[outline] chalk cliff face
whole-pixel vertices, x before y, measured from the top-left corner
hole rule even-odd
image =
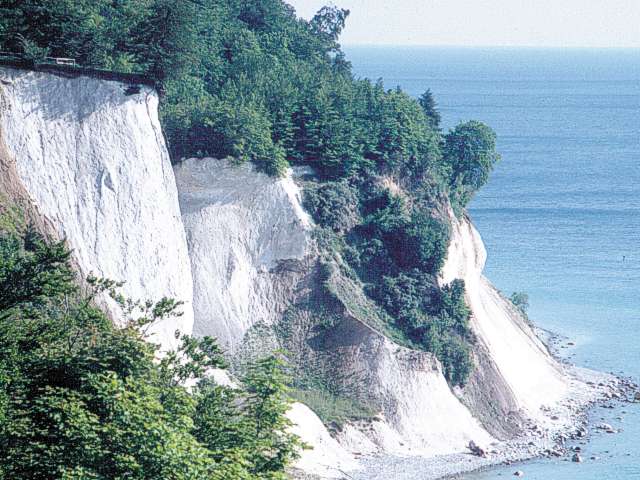
[[[314,316],[303,300],[323,282],[315,276],[314,266],[318,259],[311,243],[310,223],[300,204],[299,190],[290,175],[282,179],[272,179],[247,165],[235,166],[227,161],[210,159],[191,159],[178,164],[175,169],[181,205],[190,251],[194,280],[195,332],[216,336],[234,354],[239,345],[251,344],[256,349],[282,347],[292,352],[299,366],[313,365],[318,374],[371,405],[379,417],[366,425],[348,426],[337,436],[346,449],[359,452],[433,455],[463,450],[470,441],[488,443],[494,440],[450,389],[444,377],[439,363],[431,354],[415,351],[399,346],[372,327],[366,318],[358,318],[347,311],[340,312],[342,321],[327,333],[317,335],[311,322],[304,320]]]
[[[185,301],[184,317],[156,325],[152,339],[169,349],[174,343],[173,330],[215,336],[233,360],[279,348],[289,350],[295,372],[309,380],[330,385],[333,393],[367,407],[371,413],[369,420],[355,421],[330,434],[310,408],[297,403],[290,412],[295,431],[315,449],[304,452],[298,467],[325,477],[340,477],[342,472],[360,468],[354,454],[381,453],[430,456],[464,451],[470,440],[485,445],[514,437],[524,421],[552,430],[558,410],[575,389],[576,381],[551,356],[524,319],[481,274],[487,254],[479,236],[469,219],[450,216],[451,241],[440,279],[443,285],[459,278],[464,280],[476,339],[472,354],[477,366],[464,389],[449,387],[438,360],[430,353],[411,350],[390,339],[358,281],[341,271],[339,255],[327,257],[317,245],[312,223],[301,204],[302,181],[291,173],[277,180],[259,172],[252,166],[208,158],[186,160],[171,168],[157,116],[157,96],[149,87],[127,96],[125,84],[83,77],[69,78],[0,67],[0,194],[26,197],[55,235],[68,240],[81,273],[125,281],[124,293],[132,298],[153,299],[169,296]],[[117,320],[118,307],[104,300]]]
[[[192,286],[185,234],[181,221],[174,178],[157,114],[158,96],[152,89],[143,86],[138,94],[126,95],[127,84],[85,77],[67,78],[51,74],[0,68],[2,107],[0,129],[7,152],[5,163],[13,163],[14,183],[20,183],[41,215],[51,224],[60,238],[66,238],[73,251],[74,258],[82,273],[126,282],[123,289],[125,295],[134,299],[155,300],[168,296],[184,301],[184,315],[178,319],[163,322],[153,327],[151,340],[166,347],[173,346],[175,329],[190,333],[193,324]],[[105,300],[108,307],[118,319],[116,304]]]
[[[325,478],[344,478],[344,472],[356,470],[360,467],[355,457],[342,446],[327,430],[320,419],[308,407],[301,403],[294,403],[288,413],[288,417],[294,424],[291,430],[296,435],[306,444],[312,447],[301,452],[301,456],[296,464],[296,468],[308,474],[313,474]]]
[[[464,451],[471,440],[484,446],[516,435],[521,421],[549,426],[548,409],[568,398],[570,379],[518,313],[482,275],[486,253],[480,237],[468,219],[457,220],[450,212],[451,241],[440,281],[446,284],[457,278],[465,280],[468,303],[473,313],[471,323],[478,340],[473,352],[477,367],[466,388],[453,390],[445,381],[440,364],[431,354],[408,349],[387,338],[368,315],[367,299],[352,280],[335,273],[322,277],[318,272],[319,254],[310,235],[311,225],[300,204],[300,190],[291,175],[281,179],[270,178],[247,165],[235,166],[227,161],[189,159],[175,167],[182,211],[189,244],[195,287],[195,331],[218,337],[234,357],[249,345],[255,352],[281,347],[290,352],[298,369],[331,383],[333,390],[367,404],[376,414],[371,421],[350,423],[336,433],[337,444],[331,443],[331,449],[341,448],[342,471],[357,467],[348,452],[430,456]],[[330,476],[325,464],[326,435],[317,432],[317,420],[307,408],[295,411],[295,420],[318,434],[306,441],[317,446],[314,454],[306,453],[303,468]],[[329,329],[317,328],[323,315],[338,318]],[[335,296],[327,298],[320,285],[334,284]]]
[[[509,389],[516,408],[522,409],[527,416],[542,422],[546,417],[542,414],[541,407],[552,405],[566,398],[569,390],[569,379],[564,371],[510,302],[501,295],[482,274],[486,258],[486,251],[479,234],[467,217],[459,220],[451,214],[452,235],[446,262],[441,272],[442,283],[448,283],[457,278],[465,280],[467,302],[472,311],[471,325],[481,346],[485,347],[501,378]]]
[[[301,206],[299,189],[289,175],[279,180],[258,172],[251,164],[234,165],[228,161],[206,158],[186,160],[176,165],[175,172],[183,220],[187,234],[194,285],[195,334],[215,336],[222,346],[231,351],[237,348],[250,328],[257,323],[270,325],[281,316],[298,278],[296,265],[309,255],[311,222]]]
[[[415,351],[398,345],[368,326],[354,319],[344,321],[326,341],[328,356],[334,360],[333,364],[337,383],[349,379],[350,387],[362,397],[378,412],[378,416],[371,422],[349,425],[339,433],[338,438],[348,450],[358,452],[432,456],[464,450],[471,440],[486,446],[494,440],[453,393],[446,381],[439,362],[429,353]]]

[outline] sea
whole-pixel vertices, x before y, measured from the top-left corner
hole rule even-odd
[[[445,131],[462,121],[479,120],[491,126],[497,134],[497,145],[502,157],[490,179],[470,204],[469,211],[489,251],[485,274],[503,293],[526,292],[530,302],[529,317],[539,326],[565,338],[561,354],[580,366],[629,376],[640,382],[640,49],[567,49],[345,46],[345,51],[357,77],[383,80],[386,88],[400,87],[415,97],[430,88],[439,106]],[[587,445],[582,445],[584,462],[579,464],[563,459],[534,461],[496,468],[462,477],[469,480],[489,480],[512,476],[516,470],[524,471],[525,478],[539,480],[617,480],[640,479],[640,404],[618,406],[613,410],[596,407],[591,413],[592,422],[607,421],[623,431],[616,435],[593,432]]]

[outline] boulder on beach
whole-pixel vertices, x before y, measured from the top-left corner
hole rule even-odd
[[[473,440],[471,440],[468,445],[468,449],[470,450],[473,455],[485,458],[487,457],[487,453],[485,449],[476,444]]]

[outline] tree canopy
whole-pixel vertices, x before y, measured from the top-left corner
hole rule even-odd
[[[452,204],[464,207],[468,204],[474,193],[486,183],[495,164],[500,158],[496,151],[496,135],[489,127],[478,121],[470,121],[457,126],[445,136],[444,155],[444,160],[449,171]]]
[[[439,129],[441,121],[441,116],[439,111],[434,97],[430,89],[427,89],[419,98],[418,100],[426,116],[429,120],[432,128]]]
[[[144,326],[173,314],[180,303],[165,299],[157,303],[126,303],[133,314],[123,328],[117,328],[92,302],[94,294],[117,287],[114,282],[93,279],[90,295],[85,295],[75,286],[68,262],[69,253],[62,243],[50,243],[32,232],[22,237],[0,234],[0,459],[0,479],[112,479],[167,480],[285,479],[284,469],[296,458],[299,441],[287,431],[290,424],[284,415],[289,405],[283,361],[274,355],[252,365],[237,388],[223,387],[203,379],[189,392],[183,385],[186,380],[200,380],[207,369],[226,365],[216,344],[210,338],[196,339],[182,335],[180,350],[165,355],[159,362],[157,347],[145,340]]]
[[[174,157],[207,155],[252,161],[271,174],[281,174],[289,163],[311,164],[328,177],[347,177],[355,173],[405,168],[407,174],[442,176],[439,127],[441,118],[430,90],[417,102],[398,89],[385,90],[381,83],[355,79],[338,41],[350,11],[325,6],[309,21],[297,18],[293,8],[281,0],[48,0],[0,0],[0,48],[6,52],[39,49],[53,56],[74,57],[80,65],[146,74],[155,79],[163,96],[161,104],[162,121]],[[455,181],[442,183],[470,182],[459,169],[472,166],[466,157],[454,167]],[[473,133],[484,135],[478,128]]]

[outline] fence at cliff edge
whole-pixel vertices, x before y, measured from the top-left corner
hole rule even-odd
[[[74,63],[63,64],[46,62],[40,62],[11,55],[0,54],[0,66],[5,66],[19,69],[43,72],[61,76],[73,77],[88,76],[111,81],[116,81],[132,85],[144,85],[156,88],[156,81],[148,75],[132,73],[124,73],[112,71],[78,66]]]

